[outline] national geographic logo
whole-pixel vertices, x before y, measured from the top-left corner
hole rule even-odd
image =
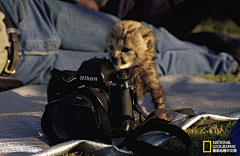
[[[237,153],[236,145],[233,145],[229,142],[231,141],[223,141],[217,140],[219,141],[203,141],[203,153]]]

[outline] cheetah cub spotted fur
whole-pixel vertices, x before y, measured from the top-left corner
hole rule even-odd
[[[156,60],[155,49],[155,37],[149,28],[145,26],[139,22],[126,20],[116,24],[109,32],[106,39],[109,54],[109,58],[113,65],[116,70],[125,69],[129,69],[129,75],[132,80],[137,91],[137,97],[142,100],[146,93],[150,93],[152,98],[152,102],[155,109],[160,108],[165,108],[164,101],[164,97],[163,90],[160,84],[159,80],[159,76],[156,71],[155,58]],[[158,117],[169,121],[171,117],[170,117],[165,114],[163,114]]]

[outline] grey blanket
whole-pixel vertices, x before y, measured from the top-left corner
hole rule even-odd
[[[20,88],[0,93],[0,103],[1,107],[0,112],[0,155],[28,155],[32,154],[37,155],[60,155],[68,151],[73,148],[84,150],[90,154],[101,155],[121,155],[121,153],[132,153],[128,151],[119,149],[114,146],[104,144],[90,141],[79,140],[71,141],[50,147],[45,135],[44,134],[41,129],[41,117],[44,111],[44,107],[47,103],[46,85],[29,85]],[[240,116],[240,83],[220,83],[190,76],[162,76],[160,79],[162,85],[165,91],[166,107],[173,108],[192,108],[198,116],[189,118],[185,115],[174,113],[172,123],[184,129],[188,128],[195,123],[200,125],[212,123],[218,121],[237,120]],[[153,111],[150,96],[147,96],[142,102],[141,106],[148,112]],[[164,142],[165,136],[158,135],[153,139],[149,141],[153,144],[158,145]]]

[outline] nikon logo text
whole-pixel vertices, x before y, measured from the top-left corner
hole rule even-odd
[[[80,75],[80,80],[91,81],[97,81],[99,79],[96,77],[90,77],[88,76]]]

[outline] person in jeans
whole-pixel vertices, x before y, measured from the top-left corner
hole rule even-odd
[[[50,77],[50,72],[53,68],[57,68],[61,70],[77,70],[82,62],[95,56],[100,57],[108,56],[105,40],[107,33],[112,26],[121,21],[121,19],[113,15],[99,11],[93,8],[83,7],[67,2],[56,0],[0,0],[0,5],[11,20],[13,28],[8,31],[10,34],[14,32],[18,34],[19,46],[19,56],[15,74],[7,74],[8,76],[19,80],[26,84],[47,84]],[[231,56],[225,53],[220,53],[217,55],[211,50],[206,47],[179,40],[162,27],[157,28],[147,22],[141,22],[152,30],[156,38],[156,49],[157,57],[156,61],[158,73],[162,75],[177,74],[218,74],[237,73],[238,62]],[[2,62],[6,62],[7,59],[11,60],[13,58],[6,57],[3,46],[0,55]],[[2,63],[5,67],[0,67],[2,76],[7,63]],[[79,4],[80,0],[75,4]],[[7,47],[12,45],[4,45]]]

